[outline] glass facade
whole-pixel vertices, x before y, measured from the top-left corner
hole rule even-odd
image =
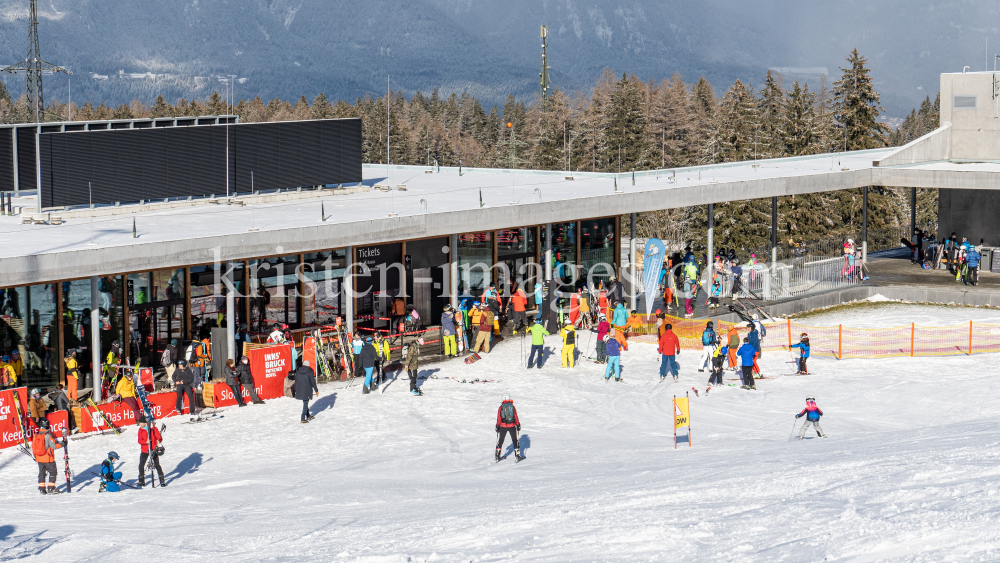
[[[457,257],[458,267],[458,289],[460,297],[479,296],[492,280],[493,250],[492,231],[458,234]]]
[[[127,274],[127,283],[132,289],[134,300],[129,307],[130,340],[128,350],[130,359],[134,362],[139,361],[143,365],[159,369],[163,350],[176,338],[180,346],[185,337],[184,330],[184,312],[186,301],[185,297],[184,268]]]
[[[553,278],[568,284],[574,282],[574,267],[577,262],[576,252],[577,238],[577,225],[574,221],[567,223],[553,223],[551,229],[553,237],[552,246],[552,266]],[[542,253],[544,253],[546,243],[544,226],[541,230]]]
[[[616,244],[615,235],[615,218],[604,218],[580,221],[581,250],[580,263],[583,267],[581,275],[590,283],[595,285],[601,281],[606,281],[614,272]]]
[[[306,279],[303,295],[303,321],[306,326],[330,325],[335,323],[335,319],[343,314],[344,301],[342,289],[346,263],[346,253],[345,249],[323,252],[304,254],[304,275]]]
[[[270,331],[271,326],[285,324],[294,327],[299,325],[298,296],[298,281],[295,273],[299,265],[299,254],[250,261],[251,315],[251,332],[265,333]]]
[[[543,277],[544,273],[537,261],[537,239],[538,227],[525,227],[517,229],[503,229],[496,231],[497,241],[497,258],[499,270],[497,274],[498,281],[505,294],[509,294],[513,288],[508,288],[504,283],[504,274],[510,281],[523,285],[527,284],[528,292],[532,290],[534,283]]]

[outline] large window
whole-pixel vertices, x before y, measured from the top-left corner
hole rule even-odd
[[[492,232],[486,232],[458,234],[458,269],[459,279],[458,288],[460,298],[475,297],[481,295],[487,285],[492,281],[493,249]]]
[[[184,270],[179,268],[129,274],[126,279],[134,294],[134,301],[129,308],[129,324],[130,328],[129,357],[134,361],[141,361],[142,365],[159,368],[162,352],[171,341],[177,339],[179,346],[184,338],[185,279]],[[212,325],[202,315],[199,319],[198,327]]]
[[[299,265],[299,254],[250,261],[251,281],[250,285],[252,293],[251,304],[251,330],[262,333],[270,331],[270,327],[275,324],[286,324],[293,326],[299,325],[298,298],[298,280],[296,276],[296,269]]]
[[[340,249],[326,252],[308,253],[304,255],[304,275],[307,280],[303,293],[303,321],[305,325],[323,325],[334,324],[337,317],[343,315],[343,283],[346,261],[346,250]]]
[[[595,285],[600,281],[607,280],[614,272],[616,244],[615,236],[615,222],[614,218],[584,220],[580,222],[581,250],[580,264],[584,267],[581,273],[585,280]],[[589,274],[590,280],[586,279]]]
[[[578,272],[575,268],[577,261],[576,253],[577,235],[577,225],[574,221],[567,223],[553,223],[551,227],[552,235],[552,270],[554,278],[564,283],[572,283]],[[545,229],[543,227],[541,238],[543,253],[546,247]]]
[[[59,336],[56,328],[57,318],[57,284],[45,284],[0,290],[0,297],[2,304],[3,333],[0,337],[0,351],[7,356],[17,349],[22,359],[23,367],[21,383],[31,387],[53,387],[59,382],[59,367],[58,348]]]

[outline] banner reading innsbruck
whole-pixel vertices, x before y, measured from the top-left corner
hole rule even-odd
[[[644,260],[643,264],[644,272],[644,286],[647,315],[652,313],[653,305],[657,292],[661,270],[665,257],[665,246],[662,241],[656,238],[647,239],[644,252]]]

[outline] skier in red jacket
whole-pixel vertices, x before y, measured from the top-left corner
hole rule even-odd
[[[501,449],[506,435],[510,434],[511,440],[515,449],[515,459],[517,463],[524,458],[520,455],[517,433],[521,428],[515,407],[512,400],[508,394],[504,394],[502,398],[502,403],[498,409],[496,428],[498,435],[498,441],[496,447],[495,458],[498,463],[501,459]]]
[[[154,466],[159,475],[160,486],[165,488],[166,484],[164,474],[159,462],[159,456],[162,451],[160,444],[162,440],[162,436],[160,432],[155,426],[150,424],[144,416],[141,416],[138,421],[140,427],[138,431],[138,442],[141,449],[141,453],[139,461],[139,478],[138,487],[145,487],[145,466],[149,457],[152,456]],[[150,479],[155,478],[151,470]]]

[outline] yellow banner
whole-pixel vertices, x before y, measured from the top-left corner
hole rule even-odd
[[[685,426],[690,428],[689,401],[687,397],[674,398],[674,407],[675,429],[681,427]]]

